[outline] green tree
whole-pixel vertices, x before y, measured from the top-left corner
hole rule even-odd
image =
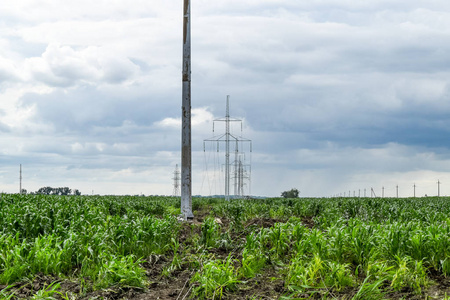
[[[48,195],[52,193],[53,189],[53,188],[48,186],[46,187],[42,187],[35,193],[38,194],[46,194]]]
[[[58,194],[61,195],[70,195],[72,191],[69,187],[61,187],[59,188],[58,189]]]
[[[285,191],[281,193],[281,196],[285,198],[297,198],[299,197],[299,193],[300,193],[298,189],[294,188],[289,191]]]
[[[72,190],[68,187],[63,187],[53,188],[48,186],[46,187],[42,187],[35,193],[38,194],[57,195],[70,195],[72,194]],[[74,190],[73,193],[75,195],[81,195],[81,194],[78,190]]]

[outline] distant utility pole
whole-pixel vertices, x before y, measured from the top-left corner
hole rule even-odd
[[[440,195],[440,184],[441,184],[439,180],[438,180],[437,184],[438,188],[438,198]]]
[[[398,190],[398,184],[396,187],[396,197],[398,198],[399,197]]]
[[[19,177],[20,181],[19,188],[19,193],[21,196],[22,192],[22,166],[20,163],[20,173]]]
[[[364,197],[366,197],[366,188],[364,188]]]
[[[414,194],[413,194],[415,199],[416,195],[416,186],[415,182],[413,186],[414,190]]]
[[[384,198],[384,191],[385,189],[383,185],[382,190],[382,198]]]
[[[184,220],[193,219],[192,206],[192,169],[191,134],[191,31],[190,8],[190,0],[184,0],[183,17],[183,55],[182,78],[182,151],[181,190],[181,213]]]
[[[361,189],[359,189],[358,192],[358,196],[360,199],[361,195]]]
[[[174,178],[173,176],[174,184],[173,182],[174,187],[173,192],[173,196],[176,197],[180,195],[180,181],[181,179],[180,174],[181,174],[177,163],[176,166],[174,173]]]

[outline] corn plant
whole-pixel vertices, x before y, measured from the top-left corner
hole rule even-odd
[[[274,226],[267,231],[267,238],[269,243],[271,247],[269,251],[272,261],[276,262],[280,260],[282,261],[286,256],[289,250],[290,244],[290,238],[288,234],[290,226],[290,224],[286,224],[284,225],[280,223],[276,223]]]
[[[241,266],[240,271],[243,277],[248,278],[252,278],[259,274],[262,269],[266,266],[266,258],[264,254],[260,251],[250,250],[244,249],[243,253],[242,254]]]
[[[124,257],[118,257],[111,255],[105,255],[102,259],[102,264],[91,269],[87,268],[86,271],[86,275],[90,276],[94,281],[95,288],[103,288],[115,285],[118,286],[145,287],[145,270],[140,267],[141,260],[138,260],[132,255]]]
[[[57,290],[60,288],[60,283],[54,282],[40,290],[36,292],[36,294],[30,299],[35,300],[56,300],[57,298],[53,296],[59,296],[63,295],[62,293]]]
[[[182,264],[182,261],[180,257],[179,249],[180,245],[178,241],[176,239],[172,238],[172,246],[173,256],[172,261],[168,266],[163,269],[162,275],[167,276],[168,276],[175,271],[180,269]]]
[[[400,290],[404,287],[409,287],[413,289],[416,293],[420,294],[422,290],[422,287],[426,287],[428,285],[429,281],[427,277],[426,270],[423,265],[422,261],[415,261],[408,257],[400,257],[396,256],[396,266],[394,269],[393,276],[391,282],[391,286],[396,290]]]
[[[219,224],[215,221],[215,219],[211,217],[207,217],[204,221],[201,227],[201,234],[200,243],[203,245],[208,248],[211,247],[216,247],[217,244],[220,237],[220,228]]]
[[[356,280],[352,277],[350,266],[349,264],[341,264],[337,262],[327,261],[325,269],[328,271],[325,274],[325,279],[324,279],[326,287],[332,288],[337,291],[341,291],[345,288],[354,285]]]
[[[211,211],[199,229],[195,224],[182,245],[179,234],[182,227],[174,217],[179,213],[180,199],[175,197],[89,196],[9,195],[3,194],[0,198],[0,284],[13,284],[31,278],[37,273],[51,274],[59,277],[74,276],[97,289],[113,286],[146,286],[145,277],[140,263],[153,255],[173,254],[172,260],[163,268],[163,275],[172,276],[181,270],[184,261],[196,272],[192,297],[220,299],[226,294],[233,298],[233,292],[240,287],[239,280],[250,279],[258,281],[268,273],[285,282],[294,297],[307,295],[313,298],[333,297],[351,287],[357,291],[353,299],[381,299],[386,291],[402,291],[406,288],[425,298],[430,281],[429,273],[439,276],[450,276],[450,198],[434,197],[409,199],[349,198],[256,199],[252,200],[193,199],[194,210]],[[217,260],[215,254],[228,251],[240,259]],[[261,228],[253,221],[256,217],[276,224],[272,227]],[[303,223],[305,217],[314,219],[314,228],[308,228]],[[11,298],[11,290],[3,290],[0,297]],[[219,225],[212,216],[230,221]],[[56,292],[47,297],[65,298]]]
[[[18,234],[14,237],[5,235],[1,235],[0,239],[2,247],[0,249],[0,270],[2,270],[0,277],[0,283],[4,284],[8,284],[16,282],[18,280],[22,279],[25,275],[29,273],[29,266],[26,259],[29,247],[29,245],[25,240],[20,241]]]
[[[10,285],[0,290],[0,299],[5,300],[9,300],[14,298],[16,293],[14,292],[16,291],[11,291],[14,286],[15,285]]]
[[[193,295],[201,299],[222,299],[225,293],[235,290],[239,282],[237,273],[233,264],[235,262],[230,255],[224,261],[218,260],[209,261],[203,265],[202,269],[193,276],[192,281],[195,285],[193,289]]]
[[[384,279],[380,279],[375,281],[370,281],[371,277],[366,277],[355,295],[356,296],[353,296],[351,300],[380,300],[384,299],[384,294],[385,294],[380,288],[382,284],[383,284],[385,280]]]

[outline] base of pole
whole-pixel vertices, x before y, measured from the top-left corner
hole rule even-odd
[[[181,214],[177,217],[178,221],[183,222],[181,221],[187,222],[185,221],[189,222],[193,222],[194,220],[194,216],[192,215],[193,216],[188,216],[186,217],[185,215]]]

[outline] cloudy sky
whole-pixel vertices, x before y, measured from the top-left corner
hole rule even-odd
[[[301,191],[301,196],[327,196],[369,192],[372,187],[376,195],[395,196],[397,184],[400,196],[412,196],[415,183],[417,196],[437,194],[437,180],[442,181],[441,194],[450,195],[450,2],[443,0],[372,0],[360,1],[338,0],[192,0],[193,193],[205,195],[223,193],[222,152],[216,153],[208,144],[204,152],[203,141],[224,129],[218,123],[213,135],[212,120],[225,116],[226,95],[230,95],[231,116],[243,119],[243,135],[253,141],[253,152],[246,154],[247,162],[251,162],[251,195],[274,196],[294,187]],[[32,192],[45,185],[78,188],[83,194],[172,194],[175,164],[180,164],[181,130],[182,0],[96,0],[16,0],[0,3],[0,191],[17,193],[19,185],[19,164],[23,165],[23,187]]]

